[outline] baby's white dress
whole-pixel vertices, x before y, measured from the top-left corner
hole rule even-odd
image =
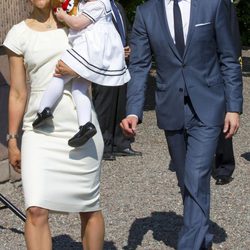
[[[108,0],[96,0],[98,1],[85,2],[81,1],[78,6],[78,15],[86,15],[93,23],[91,24],[81,31],[77,31],[70,29],[69,36],[73,48],[67,50],[67,52],[63,54],[61,59],[71,68],[81,76],[89,81],[106,86],[118,86],[127,83],[130,79],[130,75],[125,62],[124,50],[120,36],[115,27],[112,21],[112,15],[110,1]]]
[[[100,210],[99,198],[100,180],[100,167],[103,150],[103,140],[95,112],[92,107],[92,123],[97,127],[97,134],[93,137],[83,146],[76,148],[69,147],[67,142],[75,133],[78,129],[77,115],[75,106],[72,100],[71,89],[71,83],[66,84],[63,95],[58,102],[53,113],[54,119],[50,122],[38,130],[34,131],[32,125],[36,115],[43,93],[51,79],[55,70],[56,64],[60,58],[62,53],[69,47],[67,29],[60,29],[43,32],[36,31],[28,27],[24,21],[12,27],[7,36],[3,44],[12,51],[19,55],[23,56],[30,86],[30,95],[24,117],[23,124],[23,132],[21,151],[21,157],[22,179],[26,209],[32,206],[36,206],[62,212],[87,212]]]

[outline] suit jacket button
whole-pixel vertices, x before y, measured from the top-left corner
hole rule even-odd
[[[179,88],[179,92],[183,92],[183,88]]]
[[[187,65],[183,63],[182,66],[182,68],[185,68],[186,66]]]

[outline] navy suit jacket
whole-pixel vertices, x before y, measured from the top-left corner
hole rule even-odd
[[[164,0],[150,0],[137,8],[136,15],[131,36],[130,44],[132,52],[130,58],[130,64],[129,68],[132,78],[128,84],[127,103],[127,114],[134,114],[138,116],[140,121],[142,120],[146,85],[148,74],[151,67],[152,56],[155,61],[157,69],[156,84],[156,108],[157,122],[159,127],[166,130],[175,130],[183,128],[184,120],[184,88],[186,84],[187,90],[195,111],[201,121],[208,126],[220,126],[224,123],[225,112],[242,112],[242,81],[241,70],[236,51],[234,45],[231,32],[227,0],[191,0],[191,6],[190,21],[185,50],[183,58],[180,56],[174,43],[170,33],[167,21],[165,9]]]
[[[231,30],[233,33],[233,38],[234,44],[236,51],[237,54],[239,58],[241,57],[242,53],[241,39],[240,34],[238,19],[235,6],[234,5],[231,1],[232,0],[228,0],[228,9],[230,17],[230,20]]]

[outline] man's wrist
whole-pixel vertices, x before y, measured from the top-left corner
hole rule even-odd
[[[240,115],[242,114],[242,112],[234,111],[229,111],[226,113],[232,113]]]
[[[138,119],[138,116],[134,114],[130,114],[126,116],[129,117],[134,117]]]

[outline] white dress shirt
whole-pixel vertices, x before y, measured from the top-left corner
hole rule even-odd
[[[191,0],[179,0],[179,5],[181,13],[182,18],[184,41],[186,45],[186,41],[189,27],[190,14],[191,4]],[[165,0],[165,8],[169,29],[174,42],[175,43],[174,21],[173,9],[174,1],[175,0]]]

